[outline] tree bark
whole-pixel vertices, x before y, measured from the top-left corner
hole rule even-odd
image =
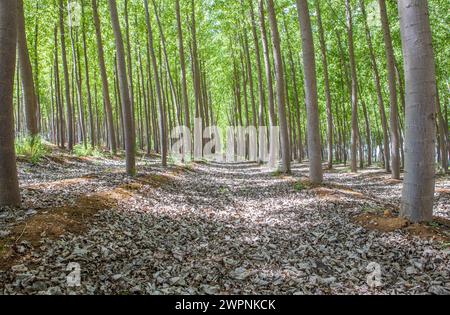
[[[32,69],[28,48],[26,35],[23,0],[17,0],[17,28],[18,26],[17,35],[18,51],[24,98],[24,102],[26,125],[28,134],[32,137],[39,135],[37,109],[37,101]]]
[[[184,122],[186,127],[190,130],[190,115],[189,102],[187,90],[187,79],[184,48],[183,37],[183,33],[181,21],[180,5],[179,0],[176,0],[176,12],[177,22],[178,42],[179,54],[181,70],[182,78],[182,98],[184,109]]]
[[[398,0],[400,27],[405,65],[405,81],[406,85],[405,92],[406,101],[405,138],[405,177],[402,197],[401,216],[406,218],[413,222],[431,221],[433,217],[433,203],[435,188],[435,154],[436,132],[436,81],[435,62],[429,18],[428,1],[420,0]]]
[[[320,44],[322,56],[322,61],[324,74],[324,78],[326,99],[327,123],[327,131],[328,153],[328,169],[332,169],[333,165],[333,125],[332,102],[329,79],[328,64],[326,43],[323,28],[321,14],[320,5],[319,0],[315,0],[316,9],[319,32]]]
[[[356,65],[354,52],[352,16],[350,0],[346,0],[347,25],[348,37],[349,53],[350,59],[351,77],[352,85],[351,83],[352,107],[352,118],[351,153],[351,171],[355,173],[357,172],[357,150],[359,134],[358,119],[358,86]]]
[[[272,72],[270,59],[269,46],[266,29],[265,22],[265,18],[263,0],[260,0],[259,5],[259,12],[260,28],[262,40],[264,61],[265,67],[267,89],[268,91],[269,114],[270,126],[276,126],[277,122],[276,120],[275,107],[274,94],[273,87]]]
[[[0,193],[0,206],[19,206],[21,201],[16,163],[16,157],[14,143],[14,122],[13,105],[14,79],[16,62],[17,26],[17,2],[14,0],[2,0],[0,3],[0,97]]]
[[[291,158],[289,137],[286,113],[286,108],[285,81],[281,49],[281,43],[275,10],[273,0],[267,0],[268,14],[272,37],[274,61],[276,78],[279,121],[280,126],[282,162],[281,168],[281,172],[286,173],[291,173]]]
[[[114,0],[108,0],[109,7],[116,46],[116,51],[118,67],[118,75],[120,87],[120,91],[122,102],[122,108],[124,119],[126,158],[126,171],[129,176],[133,176],[136,174],[135,159],[135,138],[133,129],[134,125],[132,121],[132,109],[130,97],[130,93],[128,89],[128,85],[126,69],[125,54],[123,39],[118,16],[116,1]]]
[[[396,75],[394,57],[391,35],[385,0],[379,0],[381,19],[386,50],[387,69],[389,86],[390,100],[390,127],[391,137],[392,177],[394,179],[400,179],[400,152],[399,145],[400,141],[399,138],[398,115],[398,100],[396,80]]]
[[[161,88],[161,83],[158,68],[156,56],[154,48],[153,32],[150,19],[148,4],[148,0],[144,0],[144,2],[146,13],[146,21],[148,32],[148,39],[149,50],[151,58],[152,67],[154,75],[156,89],[158,108],[159,106],[159,122],[160,140],[162,160],[162,164],[165,168],[167,166],[168,150],[168,143],[166,134],[166,119]]]
[[[318,184],[322,183],[323,177],[321,150],[321,142],[319,124],[318,97],[317,90],[316,63],[314,49],[314,45],[309,12],[307,0],[297,0],[297,6],[298,18],[301,30],[303,54],[305,91],[306,95],[307,121],[308,131],[307,130],[308,152],[310,167],[310,179],[313,183]]]
[[[67,109],[67,118],[68,140],[68,147],[69,151],[73,151],[74,141],[73,118],[73,112],[71,100],[70,89],[70,82],[68,68],[66,50],[65,40],[64,19],[64,10],[65,6],[63,4],[63,0],[59,0],[59,23],[60,31],[61,51],[63,67],[64,78],[65,88],[65,97]]]
[[[107,126],[111,153],[116,156],[117,150],[116,138],[115,131],[111,102],[110,98],[108,80],[105,63],[101,29],[100,21],[98,13],[97,0],[92,0],[93,16],[95,29],[96,31],[97,49],[100,72],[102,82],[102,86],[103,100],[106,111],[105,115],[105,119]]]

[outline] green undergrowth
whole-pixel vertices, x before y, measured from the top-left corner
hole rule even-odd
[[[18,139],[15,144],[15,148],[17,156],[26,160],[34,164],[38,163],[42,158],[50,152],[50,149],[40,137],[33,137],[29,136],[31,137],[26,137]]]
[[[73,154],[79,157],[105,157],[105,153],[95,147],[93,149],[90,145],[86,146],[83,144],[78,144],[74,146],[73,150]]]

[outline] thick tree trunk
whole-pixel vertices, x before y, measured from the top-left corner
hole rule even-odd
[[[406,85],[405,92],[406,99],[405,142],[405,175],[402,199],[401,215],[413,222],[431,221],[433,217],[433,203],[435,187],[435,171],[436,113],[436,85],[435,62],[429,18],[428,1],[422,0],[398,0],[402,44],[405,63],[405,81]]]
[[[120,91],[122,103],[122,108],[124,119],[124,124],[126,156],[126,171],[129,176],[133,176],[136,174],[135,159],[135,138],[133,129],[134,125],[132,121],[132,109],[130,97],[130,93],[128,87],[125,58],[125,53],[122,35],[117,10],[116,0],[108,0],[109,7],[116,46],[116,51],[118,67],[118,76],[120,87]]]
[[[308,133],[307,137],[308,143],[308,152],[310,167],[310,178],[313,183],[318,184],[322,183],[323,177],[321,149],[321,142],[319,124],[318,97],[317,90],[316,65],[314,49],[314,45],[308,6],[307,0],[297,0],[297,4],[298,18],[301,30],[303,53],[305,90],[306,96],[307,118]]]
[[[105,121],[107,125],[108,133],[108,137],[112,154],[116,156],[117,150],[116,138],[115,131],[111,102],[110,98],[108,80],[105,63],[101,29],[97,6],[97,0],[92,0],[93,15],[95,28],[96,31],[97,49],[99,63],[100,73],[102,81],[102,86],[103,100],[106,111],[105,116]]]
[[[385,0],[379,0],[380,12],[386,50],[387,69],[389,86],[390,100],[390,123],[391,141],[392,171],[392,179],[400,179],[400,152],[399,145],[400,141],[399,139],[398,116],[398,99],[396,81],[396,77],[394,57],[391,35]]]
[[[277,91],[278,109],[280,129],[281,139],[281,150],[282,160],[281,171],[285,173],[291,173],[291,158],[287,120],[286,113],[286,108],[285,81],[281,49],[281,42],[277,22],[273,0],[267,0],[268,15],[269,19],[272,37],[274,61],[277,86]]]
[[[17,172],[14,142],[14,123],[13,104],[14,80],[16,61],[17,27],[17,2],[14,0],[2,0],[0,3],[0,97],[0,193],[0,206],[19,206],[21,202]]]
[[[32,70],[29,54],[26,35],[24,13],[24,9],[23,0],[17,0],[17,28],[18,26],[17,35],[18,51],[24,98],[24,103],[27,131],[29,135],[33,137],[37,136],[39,132],[38,125],[37,105],[37,101]]]

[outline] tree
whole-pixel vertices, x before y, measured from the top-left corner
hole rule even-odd
[[[319,123],[318,98],[317,88],[316,65],[314,50],[314,45],[311,27],[311,23],[309,13],[308,4],[306,0],[297,0],[297,4],[298,18],[301,30],[302,40],[304,71],[304,77],[306,97],[308,136],[307,134],[310,169],[310,178],[313,183],[318,184],[322,183],[323,179],[320,132]],[[331,150],[329,154],[331,155]]]
[[[126,171],[129,176],[133,176],[136,174],[135,163],[135,139],[133,129],[134,125],[132,121],[132,109],[130,97],[130,93],[128,89],[127,72],[126,73],[125,53],[124,44],[117,11],[116,0],[108,0],[109,6],[116,47],[116,52],[118,68],[118,76],[120,88],[120,94],[122,102],[122,109],[124,121],[124,125],[126,160]]]
[[[389,86],[390,100],[390,110],[391,108],[390,119],[391,145],[392,169],[392,179],[400,179],[400,157],[398,123],[398,99],[396,81],[396,76],[394,54],[392,43],[391,35],[385,0],[379,0],[380,12],[386,51],[387,69]]]
[[[17,12],[18,10],[17,19],[17,43],[21,77],[23,89],[25,114],[27,130],[30,136],[34,137],[39,134],[37,108],[37,101],[35,89],[31,63],[28,48],[25,27],[25,22],[23,0],[17,0]]]
[[[401,215],[413,222],[431,221],[433,217],[433,202],[435,187],[435,161],[436,119],[436,82],[435,63],[430,24],[429,20],[428,1],[422,0],[398,0],[400,27],[403,51],[405,72],[405,91],[406,105],[405,112],[406,116],[405,123],[405,176],[402,197]]]
[[[96,35],[98,59],[102,84],[103,101],[105,108],[105,115],[109,138],[110,148],[113,155],[116,155],[117,151],[116,139],[115,132],[110,96],[109,91],[108,79],[106,69],[104,57],[104,53],[101,28],[97,4],[97,0],[92,0],[93,17]]]
[[[333,165],[333,125],[332,102],[330,87],[327,53],[327,50],[324,32],[322,22],[321,12],[319,0],[315,0],[316,9],[319,32],[320,45],[322,56],[322,61],[323,67],[325,88],[326,100],[327,122],[327,129],[328,159],[328,169],[332,169]],[[305,32],[311,34],[306,37],[312,42],[312,35],[311,26],[305,25],[306,29]],[[312,109],[318,113],[314,115],[319,117],[318,110],[318,106],[315,106],[316,109]],[[312,58],[314,58],[314,44],[312,43],[312,54]],[[317,87],[314,95],[317,97]],[[318,117],[317,119],[317,129],[318,127]],[[305,8],[308,9],[307,5],[305,4]],[[320,142],[319,145],[320,148]]]
[[[167,167],[168,149],[166,126],[167,125],[162,95],[160,78],[154,46],[153,32],[149,13],[148,0],[144,0],[145,9],[146,15],[146,20],[148,35],[148,45],[154,77],[155,82],[155,86],[157,97],[157,101],[159,109],[159,130],[161,150],[162,160],[162,165]]]
[[[0,3],[0,97],[0,206],[19,206],[21,202],[16,164],[16,159],[14,143],[13,94],[14,78],[16,62],[17,24],[17,2],[14,0],[2,0]]]
[[[72,107],[70,91],[70,86],[68,66],[67,62],[66,47],[65,39],[64,20],[64,9],[63,0],[59,0],[59,21],[60,33],[61,49],[63,68],[65,87],[65,97],[67,109],[67,118],[68,140],[68,147],[69,151],[73,151],[74,141],[73,115]]]
[[[355,56],[354,52],[353,31],[352,11],[350,0],[346,0],[345,4],[347,17],[347,24],[348,40],[350,61],[351,75],[351,88],[352,110],[351,131],[352,129],[351,142],[351,172],[357,172],[357,146],[359,138],[358,117],[358,84],[356,66]]]
[[[185,58],[183,38],[183,33],[181,21],[180,5],[179,0],[176,0],[176,10],[177,24],[178,40],[179,56],[181,69],[182,79],[182,97],[184,109],[184,122],[186,127],[190,130],[190,116],[189,103],[187,89],[187,76],[186,71]]]
[[[365,28],[368,45],[372,68],[373,73],[374,77],[379,111],[380,112],[382,132],[383,134],[383,147],[384,163],[386,172],[391,172],[390,163],[389,137],[384,103],[381,86],[381,81],[377,63],[376,59],[373,45],[372,36],[367,20],[367,15],[364,2],[363,0],[360,0],[360,4],[364,20],[364,24]]]
[[[286,112],[286,106],[285,83],[284,72],[282,58],[280,38],[273,0],[267,0],[267,6],[272,38],[273,46],[274,64],[275,68],[277,91],[278,109],[281,139],[281,151],[282,159],[281,172],[287,173],[291,173],[291,160],[290,145]]]
[[[263,0],[260,0],[259,5],[259,12],[260,28],[262,40],[263,52],[265,68],[266,80],[267,88],[268,92],[269,114],[270,126],[275,126],[277,122],[276,121],[276,116],[275,112],[273,84],[271,64],[270,58],[268,38],[267,38],[265,17]]]

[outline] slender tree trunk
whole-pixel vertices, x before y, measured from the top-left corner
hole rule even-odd
[[[385,164],[385,168],[387,172],[391,172],[390,165],[389,137],[388,131],[387,122],[385,111],[385,107],[382,92],[379,72],[377,63],[374,52],[372,40],[372,36],[367,22],[367,16],[364,1],[360,0],[360,4],[363,15],[366,34],[369,50],[372,68],[374,76],[375,84],[376,88],[378,105],[381,118],[382,127],[383,133],[383,149]]]
[[[64,115],[63,98],[61,90],[60,81],[59,67],[58,54],[58,28],[59,27],[55,26],[54,34],[55,54],[55,89],[57,93],[58,110],[59,118],[58,116],[59,126],[59,135],[60,145],[59,143],[60,148],[64,149],[66,140],[65,135],[65,126]]]
[[[326,99],[327,123],[327,131],[328,153],[328,169],[332,169],[333,165],[333,125],[332,102],[329,79],[328,64],[326,43],[323,29],[322,22],[320,6],[319,0],[315,0],[319,32],[320,44],[322,56],[322,61],[324,74],[324,78]]]
[[[250,8],[251,21],[252,25],[252,32],[255,49],[256,65],[257,65],[258,85],[259,103],[258,112],[258,125],[262,133],[258,135],[261,140],[265,135],[262,128],[265,126],[264,120],[265,102],[264,85],[263,80],[262,67],[259,42],[256,25],[256,21],[254,9],[252,0],[248,0]],[[259,159],[259,163],[262,164],[265,152],[265,148],[260,141],[258,155]]]
[[[23,0],[17,0],[17,26],[18,28],[17,33],[18,51],[24,98],[24,103],[27,131],[30,136],[34,137],[39,134],[37,108],[37,101],[32,70],[29,54],[26,35],[25,24]]]
[[[359,131],[358,122],[358,85],[356,67],[355,57],[354,52],[352,16],[350,0],[346,0],[347,25],[349,50],[350,60],[352,88],[351,87],[352,93],[352,129],[351,160],[351,168],[352,172],[357,172],[357,148]]]
[[[201,88],[200,73],[198,55],[197,40],[196,27],[195,10],[196,10],[195,6],[195,2],[196,1],[192,0],[191,4],[192,10],[191,22],[192,24],[192,52],[193,70],[194,92],[196,104],[196,118],[202,118],[203,123],[203,114],[202,116],[203,107],[201,93]]]
[[[167,166],[168,150],[168,143],[166,133],[166,119],[161,88],[161,84],[155,52],[154,47],[153,32],[150,19],[148,4],[148,0],[144,0],[144,2],[146,13],[146,22],[148,31],[148,35],[149,41],[148,40],[149,49],[154,76],[156,88],[157,99],[159,110],[159,124],[160,140],[162,160],[162,164],[165,168]]]
[[[129,176],[133,176],[136,174],[135,157],[135,141],[133,129],[134,126],[132,120],[132,108],[128,86],[126,69],[125,58],[125,52],[122,35],[117,10],[116,0],[108,0],[109,7],[116,45],[116,49],[118,65],[118,74],[122,103],[122,108],[124,119],[125,138],[126,156],[126,171]]]
[[[76,87],[77,95],[77,102],[79,109],[79,117],[80,123],[81,139],[85,147],[87,147],[86,126],[85,122],[84,105],[83,97],[82,92],[82,84],[80,64],[80,57],[77,43],[78,41],[78,36],[75,37],[73,27],[71,24],[69,26],[71,30],[70,30],[72,50],[73,62],[73,74],[75,78]],[[71,20],[70,14],[68,19]]]
[[[88,55],[86,41],[86,32],[84,8],[84,2],[82,2],[82,14],[83,18],[82,29],[83,45],[84,59],[85,67],[86,87],[88,107],[90,136],[91,147],[94,148],[95,146],[95,130],[93,114],[92,105],[91,89],[90,82],[89,70]]]
[[[269,19],[272,37],[274,61],[277,86],[277,91],[278,109],[281,139],[282,164],[281,171],[285,173],[291,173],[291,155],[290,151],[288,127],[286,113],[286,106],[285,83],[281,49],[281,42],[277,22],[273,0],[267,0],[268,15]]]
[[[400,179],[400,153],[399,146],[400,140],[399,140],[398,117],[398,99],[396,81],[396,77],[394,57],[394,51],[392,46],[392,42],[390,29],[385,0],[379,0],[380,12],[386,50],[387,69],[389,86],[390,100],[390,123],[391,141],[392,171],[392,179]]]
[[[113,155],[116,155],[117,151],[116,137],[115,132],[111,102],[110,98],[108,80],[105,63],[101,29],[99,16],[98,11],[97,0],[92,0],[93,15],[95,28],[96,31],[97,49],[99,63],[100,73],[102,81],[102,86],[103,100],[106,111],[104,114],[107,126],[110,146],[111,151]]]
[[[422,0],[398,0],[400,27],[405,65],[406,124],[405,143],[405,175],[402,199],[401,215],[413,222],[431,221],[433,217],[433,203],[435,188],[435,170],[436,114],[436,83],[435,62],[429,18],[428,1]]]
[[[180,5],[179,0],[176,0],[176,10],[177,24],[178,40],[179,56],[181,69],[182,79],[182,97],[184,109],[184,122],[186,127],[190,130],[190,117],[189,102],[187,90],[187,77],[186,70],[185,57],[183,39],[183,33],[181,21]]]
[[[135,123],[135,113],[136,107],[135,102],[133,77],[132,64],[131,50],[130,37],[129,25],[128,12],[128,0],[124,0],[124,7],[125,29],[125,37],[126,53],[126,60],[127,72],[128,76],[127,78],[128,88],[130,95],[131,108],[132,118],[132,122],[133,126],[132,131],[134,134],[133,138],[137,137],[135,136],[136,128],[134,127]]]
[[[13,104],[14,80],[16,61],[16,49],[18,28],[17,25],[17,2],[14,0],[2,0],[0,3],[0,97],[0,193],[0,206],[19,206],[21,201],[17,171],[15,150],[14,143],[14,123]]]
[[[439,137],[440,141],[439,146],[439,150],[441,157],[440,161],[441,163],[442,170],[445,175],[448,171],[448,148],[447,150],[448,142],[448,135],[446,131],[445,119],[444,119],[441,107],[440,97],[437,84],[436,87],[436,110],[438,130]]]
[[[265,16],[264,9],[263,0],[260,0],[259,5],[259,10],[260,28],[262,40],[264,60],[266,76],[266,81],[268,93],[269,112],[270,126],[276,126],[277,122],[276,121],[275,106],[273,86],[272,73],[270,58],[269,47],[265,23]]]
[[[64,7],[63,0],[59,0],[59,23],[61,39],[61,49],[63,68],[65,87],[65,97],[67,109],[67,119],[68,141],[68,147],[69,151],[73,151],[74,141],[73,116],[73,112],[71,100],[70,89],[70,83],[66,52],[65,38],[64,21]]]

